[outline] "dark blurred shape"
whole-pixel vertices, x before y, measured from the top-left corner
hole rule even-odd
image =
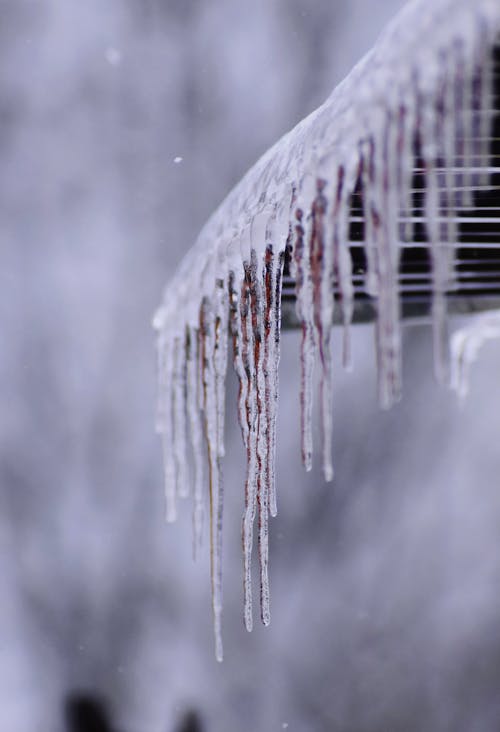
[[[67,732],[116,732],[112,726],[104,701],[96,695],[81,693],[74,693],[67,697],[65,704],[65,719]]]
[[[184,716],[176,730],[176,732],[202,732],[202,726],[201,721],[198,715],[195,711],[189,710]]]

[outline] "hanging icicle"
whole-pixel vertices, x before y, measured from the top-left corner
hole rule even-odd
[[[470,324],[456,331],[452,336],[450,345],[451,355],[451,385],[461,399],[465,398],[469,390],[469,373],[472,363],[477,360],[478,354],[483,345],[489,340],[500,340],[500,311],[494,311],[476,316]]]
[[[436,374],[441,381],[448,381],[447,296],[459,286],[455,263],[458,218],[474,205],[475,191],[490,185],[489,141],[493,116],[493,67],[491,51],[500,28],[500,3],[496,0],[414,0],[405,7],[373,48],[323,105],[266,153],[239,183],[208,222],[165,293],[153,324],[158,334],[159,389],[157,427],[162,436],[167,521],[176,519],[178,498],[191,495],[193,506],[193,554],[199,551],[207,495],[209,505],[212,601],[217,659],[221,660],[223,482],[220,463],[224,453],[225,383],[229,342],[239,390],[237,412],[247,461],[242,526],[245,627],[253,629],[251,556],[255,539],[258,545],[261,620],[270,623],[269,560],[269,517],[277,514],[276,475],[276,436],[282,293],[285,275],[294,278],[296,317],[301,330],[300,357],[301,451],[305,470],[312,469],[314,372],[318,365],[324,479],[333,478],[332,323],[343,323],[343,362],[350,367],[350,328],[359,302],[369,303],[376,313],[375,332],[380,404],[389,407],[401,397],[401,290],[418,293],[429,277]],[[478,338],[454,339],[453,380],[459,386]],[[429,253],[420,257],[420,275],[412,280],[401,273],[412,250]],[[479,340],[499,329],[488,320]]]

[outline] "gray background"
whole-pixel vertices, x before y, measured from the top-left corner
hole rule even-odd
[[[387,414],[377,410],[371,327],[355,329],[355,373],[345,375],[337,363],[335,418],[336,483],[324,485],[318,465],[306,476],[299,463],[298,414],[298,333],[287,333],[283,340],[278,465],[279,516],[271,525],[272,626],[246,634],[241,619],[242,591],[239,529],[243,502],[243,452],[236,427],[235,377],[229,377],[226,475],[224,664],[213,660],[207,548],[197,566],[192,564],[189,505],[176,525],[165,527],[160,446],[154,431],[155,362],[150,321],[164,284],[208,215],[256,157],[319,103],[368,48],[401,0],[94,0],[0,0],[0,729],[10,732],[61,732],[63,696],[77,688],[104,695],[122,732],[164,732],[177,729],[187,709],[195,709],[208,732],[308,731],[491,730],[500,728],[500,493],[498,345],[488,344],[472,375],[471,396],[463,408],[431,379],[430,333],[418,328],[405,331],[405,392],[403,402]]]

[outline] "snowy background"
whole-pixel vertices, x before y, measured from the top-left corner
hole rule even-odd
[[[64,699],[75,690],[102,696],[120,732],[268,732],[275,730],[362,732],[460,731],[489,732],[500,727],[500,489],[498,345],[489,344],[472,374],[471,394],[463,409],[431,380],[430,333],[417,327],[406,331],[404,400],[389,413],[378,412],[371,327],[355,329],[353,375],[337,367],[335,426],[336,481],[325,485],[318,466],[307,476],[299,464],[298,333],[287,333],[283,340],[278,457],[279,516],[271,524],[272,625],[248,635],[243,629],[240,530],[243,495],[243,453],[237,428],[234,377],[229,382],[226,474],[224,664],[214,662],[211,626],[207,542],[199,565],[192,565],[189,505],[177,525],[165,527],[159,439],[154,434],[155,361],[150,321],[164,284],[208,215],[259,154],[326,97],[376,37],[401,0],[84,0],[0,0],[0,729],[9,732],[62,732]]]

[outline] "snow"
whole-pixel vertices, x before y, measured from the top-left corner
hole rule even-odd
[[[436,377],[448,381],[449,355],[445,293],[453,284],[454,211],[472,205],[466,188],[484,178],[490,117],[489,49],[500,26],[500,5],[497,0],[412,0],[392,22],[373,48],[324,103],[266,153],[237,185],[208,222],[167,287],[153,323],[158,333],[159,397],[157,426],[163,440],[167,521],[176,519],[178,497],[193,494],[194,549],[199,548],[203,510],[202,430],[208,451],[212,599],[217,658],[221,660],[223,482],[221,468],[224,446],[225,382],[230,332],[234,367],[239,383],[238,416],[247,458],[242,536],[244,563],[244,624],[249,631],[253,628],[251,559],[257,517],[261,618],[266,626],[270,621],[268,565],[268,517],[277,514],[275,464],[280,318],[280,290],[285,248],[290,247],[292,272],[296,281],[296,308],[301,327],[300,378],[302,460],[307,471],[312,467],[313,374],[319,364],[323,471],[326,480],[333,479],[331,330],[334,314],[332,284],[336,282],[344,330],[343,341],[344,365],[350,367],[349,329],[353,314],[352,262],[348,244],[350,201],[357,182],[361,181],[367,269],[364,289],[376,299],[376,352],[380,405],[386,409],[400,399],[402,358],[398,277],[401,242],[411,235],[413,145],[418,138],[425,182],[423,216],[431,253],[433,288],[432,315]],[[456,337],[453,343],[458,384],[480,341],[498,327],[489,323],[480,336]],[[187,426],[194,461],[193,488],[189,488]]]

